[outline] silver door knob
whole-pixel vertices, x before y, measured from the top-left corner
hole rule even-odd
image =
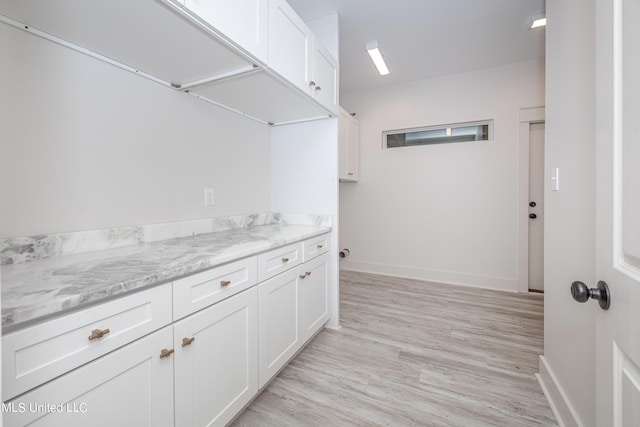
[[[571,286],[571,293],[574,300],[582,303],[586,302],[590,299],[598,300],[600,307],[604,310],[609,310],[611,298],[607,283],[603,281],[599,281],[596,288],[588,288],[586,284],[580,281],[574,281]]]

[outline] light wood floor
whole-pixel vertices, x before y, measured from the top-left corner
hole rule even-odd
[[[473,427],[558,425],[534,376],[538,369],[538,356],[543,351],[543,295],[525,295],[445,285],[352,272],[341,272],[341,331],[324,330],[289,364],[236,420],[234,426],[458,426]]]

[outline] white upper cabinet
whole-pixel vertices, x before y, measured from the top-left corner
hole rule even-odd
[[[358,181],[359,177],[359,124],[356,118],[340,107],[339,122],[339,178],[341,182]]]
[[[338,115],[338,65],[337,61],[332,55],[319,41],[314,38],[312,61],[312,80],[309,86],[313,96],[334,114]]]
[[[269,37],[269,67],[293,84],[306,92],[311,82],[311,61],[312,35],[311,31],[285,0],[271,0],[269,7],[270,32]]]
[[[337,61],[329,52],[315,37],[309,28],[288,4],[285,0],[270,0],[269,66],[268,67],[307,93],[335,115],[338,111],[338,89],[337,80],[338,66]]]
[[[247,51],[263,63],[268,61],[268,0],[184,0],[185,9],[194,14],[218,31],[226,38]]]

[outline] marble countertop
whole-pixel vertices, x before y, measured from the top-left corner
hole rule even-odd
[[[331,227],[315,225],[289,225],[275,224],[217,232],[73,255],[56,257],[18,264],[2,266],[1,276],[2,284],[2,332],[9,332],[36,321],[131,291],[166,282],[234,260],[249,256],[291,243],[329,232]]]

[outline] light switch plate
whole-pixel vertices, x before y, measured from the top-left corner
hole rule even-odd
[[[205,188],[204,191],[204,206],[209,206],[214,205],[214,189],[210,188]]]
[[[559,168],[555,168],[554,171],[554,175],[551,176],[552,187],[552,191],[559,191]]]

